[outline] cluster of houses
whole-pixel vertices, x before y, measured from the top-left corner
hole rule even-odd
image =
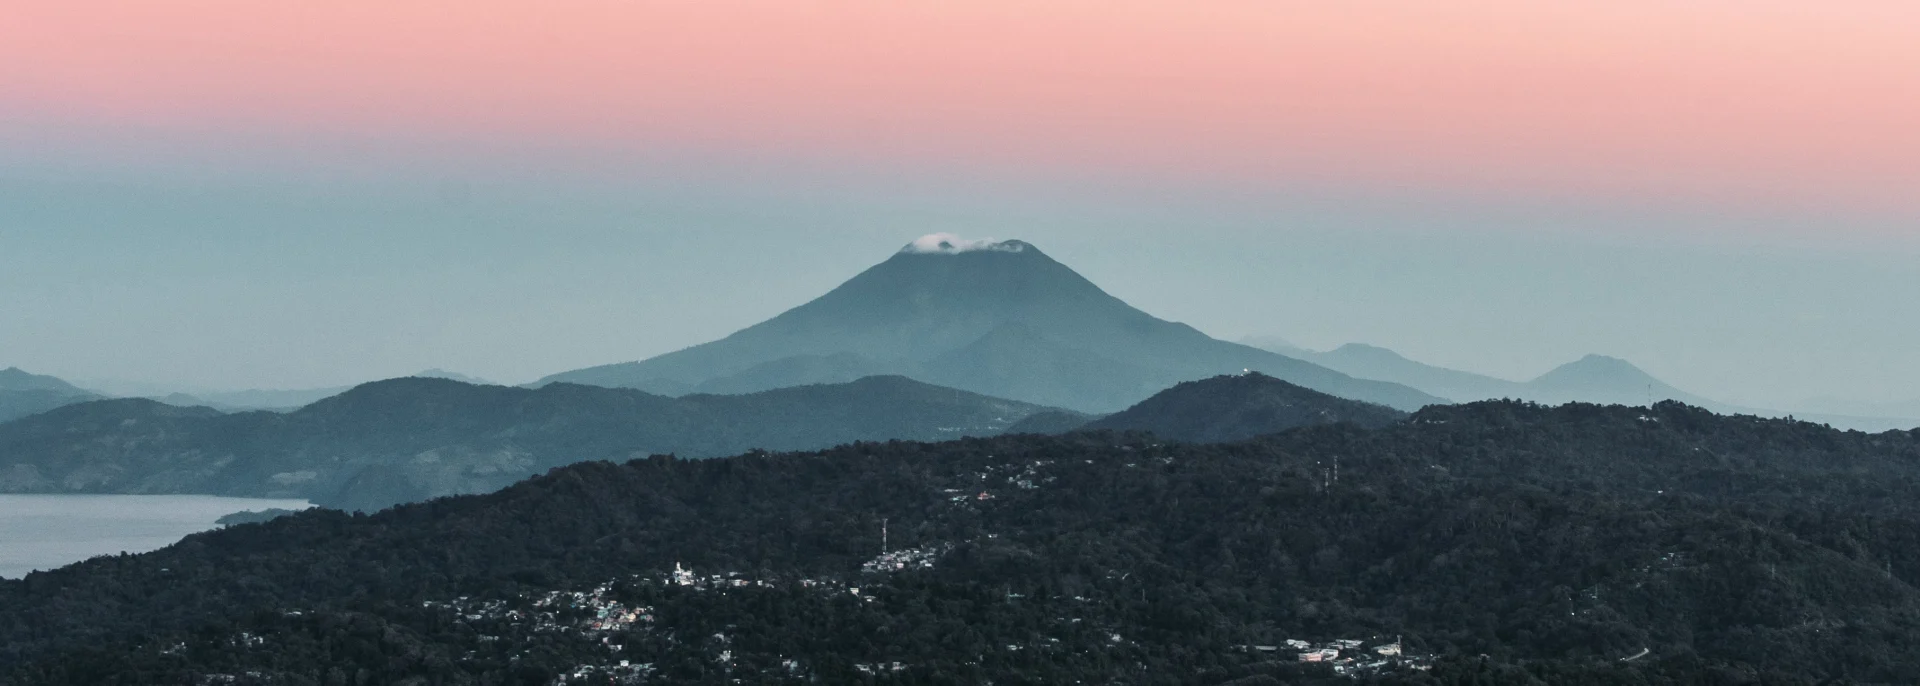
[[[1006,484],[1018,489],[1029,490],[1057,481],[1057,476],[1043,476],[1040,472],[1041,468],[1054,464],[1052,460],[1035,460],[1027,463],[989,466],[985,471],[973,473],[975,483],[963,487],[943,489],[948,501],[957,505],[993,500],[998,497],[986,486],[998,477]]]
[[[933,568],[938,557],[946,552],[951,546],[928,546],[930,547],[912,548],[887,552],[862,564],[862,571],[872,573],[884,573],[914,570],[925,570]]]
[[[1018,488],[1025,490],[1030,490],[1038,488],[1039,484],[1052,483],[1058,479],[1054,476],[1040,477],[1038,469],[1053,464],[1052,460],[1037,460],[1025,465],[1018,473],[1009,474],[1006,478],[1006,482]],[[1013,465],[1008,465],[1009,471]]]
[[[636,624],[650,625],[654,620],[652,607],[630,607],[612,598],[613,584],[605,583],[588,592],[550,592],[535,600],[532,606],[539,624],[536,629],[542,626],[557,627],[563,624],[557,620],[560,610],[584,610],[590,615],[572,628],[585,632],[604,633],[626,631]],[[518,610],[507,612],[509,619],[519,619]]]
[[[661,580],[664,583],[682,587],[689,587],[695,590],[754,587],[771,588],[773,584],[764,580],[745,578],[737,572],[728,572],[724,574],[711,574],[704,577],[684,568],[677,561],[674,570]]]
[[[983,490],[976,493],[955,488],[944,489],[950,503],[963,504],[973,501],[987,501],[997,497],[989,491]]]
[[[1336,674],[1355,677],[1374,674],[1402,667],[1423,670],[1431,669],[1431,656],[1415,656],[1404,653],[1401,641],[1397,638],[1391,643],[1372,642],[1355,639],[1341,639],[1318,643],[1295,639],[1289,639],[1278,645],[1244,645],[1241,649],[1259,653],[1270,653],[1282,656],[1291,656],[1300,663],[1322,663],[1331,665]]]
[[[907,664],[896,661],[895,662],[867,663],[857,663],[853,666],[856,670],[866,674],[881,674],[901,671],[907,668]]]
[[[616,664],[602,665],[582,665],[569,672],[558,675],[554,680],[554,684],[635,684],[644,683],[655,670],[651,663],[631,663],[625,659]]]
[[[469,622],[498,621],[527,628],[534,632],[577,632],[584,635],[599,636],[610,651],[618,653],[623,646],[611,643],[611,635],[640,626],[650,626],[654,620],[653,608],[642,606],[629,606],[614,598],[614,583],[606,582],[588,591],[551,591],[528,599],[523,609],[505,600],[477,600],[464,595],[448,602],[424,601],[422,606],[446,610]],[[483,641],[500,640],[495,636],[481,635]]]
[[[622,632],[653,627],[655,617],[652,607],[631,606],[618,600],[614,580],[584,591],[554,591],[513,601],[494,600],[478,601],[464,596],[446,603],[426,602],[427,607],[442,607],[469,621],[498,620],[537,632],[563,632],[598,640],[617,658],[623,647],[612,643]],[[1398,638],[1392,641],[1341,639],[1316,643],[1292,638],[1275,645],[1242,645],[1240,649],[1277,659],[1329,665],[1336,674],[1359,678],[1400,669],[1431,669],[1432,656],[1406,655]],[[777,582],[746,577],[736,572],[699,574],[677,562],[670,572],[632,575],[625,582],[702,592],[724,592],[734,588],[793,586],[827,594],[845,593],[868,603],[878,599],[845,580],[830,577],[791,579]],[[885,551],[860,566],[863,573],[882,574],[933,569],[952,543]],[[614,664],[587,664],[556,676],[553,683],[641,683],[656,675],[653,666],[621,660]],[[1053,479],[1038,472],[1048,461],[994,467],[1014,488],[1034,488]],[[905,670],[908,666],[898,661],[856,664],[857,671],[877,676]],[[991,500],[991,492],[949,488],[948,495],[955,501]],[[785,659],[779,671],[792,676],[804,671],[797,660]],[[732,650],[721,650],[718,660],[730,668]],[[1053,645],[1042,643],[1034,648],[1058,647],[1059,639],[1048,639]],[[1082,619],[1061,617],[1062,623],[1080,624]],[[1008,644],[1008,651],[1030,647]],[[1009,601],[1022,597],[1008,590]],[[1126,643],[1117,633],[1111,642]],[[1124,579],[1117,571],[1108,577]],[[481,640],[500,640],[483,635]]]
[[[535,632],[567,633],[598,640],[613,655],[619,654],[625,647],[613,642],[621,632],[652,628],[656,619],[653,607],[626,605],[616,598],[615,582],[606,582],[586,591],[552,591],[511,602],[504,600],[478,600],[464,596],[449,602],[425,601],[425,607],[444,609],[469,622],[497,621]],[[583,664],[554,677],[552,684],[634,684],[647,682],[657,671],[652,664],[620,660],[606,664]],[[739,573],[701,575],[677,563],[672,571],[657,576],[635,575],[628,579],[634,583],[651,583],[698,592],[755,586],[772,587],[768,581],[743,578]],[[859,589],[808,579],[800,585],[859,596]],[[732,650],[720,650],[717,660],[723,664],[732,662]],[[784,665],[788,671],[799,670],[799,662],[790,660]],[[720,644],[727,644],[725,635],[715,634]],[[500,640],[496,637],[481,635],[483,641]]]

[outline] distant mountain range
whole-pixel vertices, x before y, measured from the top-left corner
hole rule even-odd
[[[824,447],[861,440],[931,440],[998,434],[1024,418],[1051,408],[934,386],[901,377],[870,377],[843,384],[802,386],[742,395],[691,395],[674,399],[632,390],[557,383],[536,389],[472,385],[443,379],[403,378],[366,384],[291,412],[222,413],[209,407],[178,407],[146,399],[99,400],[72,405],[0,425],[0,493],[184,493],[303,498],[332,507],[373,510],[397,503],[458,493],[487,492],[556,466],[592,459],[628,459],[661,452],[704,458],[757,449],[784,450]]]
[[[1246,338],[1247,343],[1274,347],[1312,362],[1358,378],[1387,381],[1412,387],[1459,403],[1495,399],[1518,399],[1552,405],[1574,402],[1643,406],[1670,399],[1719,413],[1778,417],[1792,414],[1798,418],[1846,428],[1872,432],[1920,427],[1920,407],[1904,408],[1896,406],[1866,407],[1857,404],[1830,413],[1791,413],[1724,403],[1678,389],[1622,359],[1594,354],[1552,370],[1530,381],[1518,382],[1421,363],[1385,348],[1355,343],[1324,352],[1302,350],[1274,337]]]
[[[299,408],[325,398],[334,396],[353,388],[350,386],[308,389],[252,389],[233,391],[174,392],[169,394],[143,397],[182,407],[205,406],[228,412],[237,412],[258,410],[277,411],[287,411]]]
[[[31,374],[16,367],[0,370],[0,423],[43,412],[66,405],[98,399],[102,396],[75,386],[53,376]]]
[[[490,491],[553,467],[587,459],[627,459],[660,453],[706,458],[748,451],[819,448],[858,440],[935,440],[1006,433],[1064,433],[1080,428],[1148,431],[1168,439],[1195,442],[1230,441],[1310,425],[1346,422],[1369,428],[1395,423],[1406,415],[1392,408],[1338,398],[1255,372],[1181,383],[1117,414],[1100,417],[927,384],[898,376],[872,376],[841,384],[808,385],[742,394],[694,394],[673,398],[627,389],[558,383],[534,389],[476,385],[438,378],[412,377],[369,383],[292,411],[226,413],[212,407],[175,405],[147,399],[95,399],[0,425],[0,492],[67,493],[203,493],[243,496],[305,498],[330,507],[369,510],[446,495]]]
[[[204,405],[228,412],[255,410],[288,411],[349,391],[354,386],[338,386],[301,389],[252,389],[236,391],[215,391],[177,392],[159,396],[144,396],[170,404],[182,406]],[[433,378],[451,380],[474,385],[499,385],[491,381],[438,368],[432,368],[410,375],[415,378]]]
[[[1248,346],[1214,339],[1186,325],[1162,320],[1127,305],[1026,242],[1008,241],[962,249],[923,239],[812,301],[719,340],[641,361],[593,367],[549,376],[537,384],[564,382],[639,389],[671,396],[697,392],[740,393],[811,383],[840,382],[875,374],[896,374],[978,393],[1089,412],[1115,412],[1179,382],[1253,370],[1332,395],[1411,410],[1443,399],[1397,383],[1358,379],[1323,366]]]
[[[227,412],[239,412],[255,410],[289,411],[350,390],[353,385],[284,389],[208,390],[120,380],[101,380],[95,382],[103,388],[97,397],[146,398],[182,407],[205,406]],[[447,379],[478,385],[497,385],[495,382],[437,368],[432,368],[409,375],[414,377]]]
[[[1554,369],[1530,381],[1517,382],[1415,362],[1389,349],[1361,344],[1349,344],[1325,353],[1307,353],[1306,357],[1320,364],[1366,378],[1388,379],[1431,391],[1458,402],[1505,398],[1524,399],[1551,405],[1577,401],[1600,404],[1647,405],[1666,399],[1723,411],[1726,405],[1677,389],[1623,359],[1593,354]]]
[[[1190,442],[1230,442],[1307,426],[1346,423],[1366,428],[1379,428],[1402,420],[1408,415],[1392,408],[1335,397],[1254,372],[1237,375],[1226,375],[1175,385],[1126,410],[1108,416],[1075,422],[1052,413],[1035,414],[1008,432],[1056,434],[1082,429],[1091,430],[1148,431],[1162,438]]]

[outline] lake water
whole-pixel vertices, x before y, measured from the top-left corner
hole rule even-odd
[[[294,510],[310,507],[307,501],[234,498],[192,495],[0,495],[0,578],[21,578],[31,571],[53,569],[100,555],[147,552],[173,544],[189,534],[217,527],[216,519],[236,512],[274,508]]]

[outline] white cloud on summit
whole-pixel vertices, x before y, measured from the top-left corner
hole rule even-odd
[[[1025,247],[1017,242],[999,242],[993,239],[965,239],[951,233],[934,233],[920,237],[902,248],[901,252],[920,254],[954,254],[976,251],[991,251],[1020,252]]]

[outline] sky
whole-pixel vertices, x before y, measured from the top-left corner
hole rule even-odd
[[[1359,340],[1458,368],[1523,379],[1590,352],[1626,357],[1679,387],[1723,401],[1786,409],[1820,395],[1876,402],[1920,398],[1920,233],[1920,5],[1906,1],[1432,2],[1153,1],[771,2],[606,0],[333,2],[220,0],[69,3],[11,2],[0,32],[0,246],[0,363],[65,377],[218,389],[333,386],[439,367],[513,383],[580,366],[644,358],[721,336],[814,297],[928,232],[1027,240],[1138,307],[1224,338],[1275,334],[1316,349]]]

